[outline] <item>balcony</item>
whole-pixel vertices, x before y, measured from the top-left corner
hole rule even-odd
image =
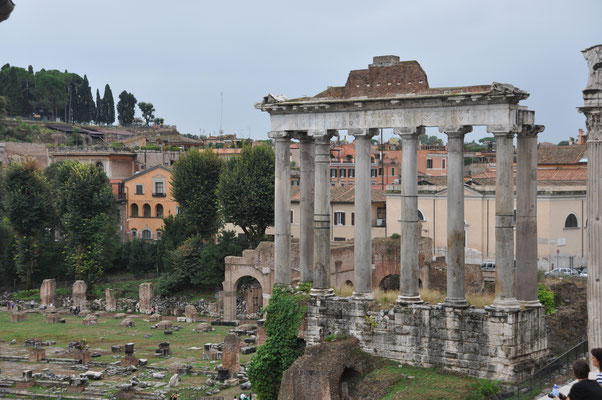
[[[153,192],[152,197],[166,197],[166,194],[164,193],[154,193]]]
[[[386,227],[386,219],[382,218],[381,220],[380,218],[378,219],[372,220],[372,227]]]

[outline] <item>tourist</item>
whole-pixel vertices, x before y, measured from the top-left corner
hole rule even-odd
[[[11,303],[9,300],[7,303],[7,312],[10,312],[11,307]]]
[[[170,396],[170,400],[175,400],[179,399],[179,395],[178,393],[174,393]]]
[[[32,299],[30,302],[30,308],[33,309],[35,304],[34,300]]]
[[[602,360],[602,348],[595,348],[591,350],[592,360],[592,364],[598,369],[598,373],[596,379],[597,383],[601,386],[602,386],[602,370],[600,364]]]
[[[568,396],[561,393],[556,398],[563,400],[597,400],[602,399],[602,387],[596,383],[596,381],[588,379],[590,369],[587,363],[583,360],[578,360],[573,363],[573,371],[578,382],[573,385],[570,390]]]

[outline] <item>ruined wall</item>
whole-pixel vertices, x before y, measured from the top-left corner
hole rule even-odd
[[[423,286],[423,287],[435,290],[445,291],[447,287],[447,270],[445,262],[434,262],[423,272],[421,272],[421,275],[428,275],[428,284]],[[467,292],[472,294],[481,293],[485,290],[483,273],[479,265],[473,264],[465,264],[465,279]]]
[[[307,328],[304,339],[311,345],[316,344],[327,335],[335,333],[348,335],[359,339],[361,348],[368,353],[396,360],[405,364],[424,367],[436,367],[466,375],[506,381],[516,381],[528,376],[544,361],[548,353],[544,308],[536,308],[515,312],[497,312],[490,309],[458,309],[426,304],[407,307],[395,307],[387,312],[367,312],[367,304],[346,298],[334,297],[326,300],[310,300],[308,307]]]

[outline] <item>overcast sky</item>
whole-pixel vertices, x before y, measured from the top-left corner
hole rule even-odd
[[[587,81],[587,66],[580,51],[592,45],[602,43],[602,0],[537,0],[343,1],[291,1],[109,0],[15,0],[16,6],[11,18],[0,24],[0,64],[10,63],[15,66],[65,70],[88,76],[93,92],[109,82],[116,100],[122,89],[132,92],[138,100],[154,103],[157,115],[183,133],[214,133],[220,129],[220,92],[223,92],[223,131],[245,137],[266,138],[270,117],[252,106],[268,93],[283,94],[288,97],[313,96],[329,86],[344,86],[349,70],[367,68],[374,55],[395,54],[406,60],[417,60],[426,72],[431,87],[488,84],[494,81],[512,84],[532,94],[523,104],[536,111],[536,122],[547,127],[540,140],[556,142],[577,135],[577,130],[585,127],[584,118],[575,108],[583,104],[582,91]],[[477,129],[472,138],[479,138],[483,133]]]

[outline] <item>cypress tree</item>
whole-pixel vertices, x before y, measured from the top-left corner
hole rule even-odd
[[[78,90],[79,104],[79,121],[87,123],[94,119],[95,115],[95,107],[88,79],[86,75],[84,75],[84,78]]]
[[[115,122],[115,109],[114,100],[110,86],[106,84],[103,98],[104,116],[105,120],[104,121],[106,124],[111,125]]]
[[[100,97],[99,91],[97,88],[96,95],[96,105],[95,122],[99,125],[103,124],[104,122],[103,109],[104,109],[102,100]]]

